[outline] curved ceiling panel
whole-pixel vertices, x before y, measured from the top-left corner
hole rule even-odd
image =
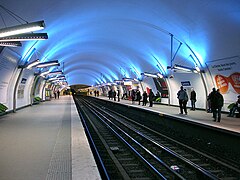
[[[64,72],[70,85],[75,84],[86,84],[90,85],[107,81],[111,81],[125,77],[138,77],[142,71],[155,72],[159,70],[158,65],[162,66],[165,73],[171,62],[171,35],[173,35],[173,54],[175,53],[181,42],[182,44],[174,60],[174,63],[191,66],[195,66],[190,56],[194,52],[199,60],[199,64],[203,66],[206,61],[239,54],[240,34],[240,2],[236,0],[223,1],[215,0],[196,0],[192,1],[188,0],[170,0],[166,1],[156,0],[121,0],[117,1],[107,0],[68,0],[70,1],[48,0],[37,1],[25,0],[17,1],[11,0],[2,0],[1,4],[29,22],[40,20],[44,20],[46,24],[46,29],[41,32],[48,32],[49,39],[45,41],[31,42],[23,43],[23,47],[14,49],[23,56],[31,48],[36,48],[38,53],[39,58],[43,61],[58,59],[64,66]],[[4,19],[5,23],[9,26],[18,24],[7,14],[1,13]]]

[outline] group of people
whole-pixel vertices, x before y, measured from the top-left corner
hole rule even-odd
[[[189,97],[188,99],[188,95],[185,88],[184,90],[182,85],[180,88],[180,89],[177,94],[177,97],[179,101],[180,110],[180,114],[183,114],[183,109],[184,111],[184,112],[187,116],[187,107],[186,107]],[[191,104],[191,110],[195,111],[196,107],[195,104],[197,100],[196,99],[196,93],[194,89],[192,87],[190,96]]]
[[[99,91],[94,90],[94,95],[95,97],[99,97]]]
[[[224,99],[220,92],[219,93],[219,89],[215,90],[217,89],[213,88],[211,93],[209,94],[208,99],[208,112],[212,112],[214,120],[212,121],[216,121],[220,122],[221,118],[221,111],[224,104]],[[238,98],[236,102],[234,104],[230,109],[230,111],[228,117],[234,117],[236,111],[240,112],[240,95],[238,95],[237,98]]]
[[[136,100],[138,103],[139,106],[141,102],[141,98],[142,100],[142,106],[146,106],[148,102],[149,99],[149,105],[150,103],[149,107],[152,107],[153,105],[154,98],[155,96],[151,88],[148,95],[146,91],[143,92],[142,97],[140,91],[138,90],[133,90],[132,89],[131,94],[132,103],[133,105]]]
[[[218,91],[220,90],[216,90],[216,88],[213,88],[211,93],[209,94],[208,98],[211,104],[211,112],[212,110],[214,120],[212,121],[216,121],[220,122],[221,118],[221,112],[224,102],[224,100],[222,94]]]
[[[137,101],[139,106],[140,104],[142,99],[142,106],[146,106],[149,100],[149,107],[152,107],[153,105],[153,103],[155,96],[151,88],[149,93],[148,95],[146,91],[145,90],[141,96],[141,92],[137,89],[138,90],[133,89],[131,92],[131,96],[132,104],[134,104],[136,100]],[[116,93],[116,91],[111,89],[111,90],[108,91],[108,96],[109,100],[112,99],[115,101],[116,101],[116,96],[118,99],[119,102],[120,100],[120,92],[118,89]],[[124,93],[122,99],[127,96],[127,93]]]
[[[221,111],[224,104],[224,99],[221,93],[215,88],[213,88],[211,93],[210,93],[208,97],[209,107],[209,111],[213,113],[213,117],[215,122],[220,122],[221,118]],[[131,93],[131,97],[132,103],[133,105],[135,101],[137,101],[139,106],[142,100],[142,106],[146,106],[149,101],[149,107],[152,107],[155,96],[151,88],[148,94],[145,90],[141,96],[141,92],[137,89],[138,90],[132,90]],[[188,114],[187,109],[187,103],[189,99],[186,89],[184,89],[181,85],[180,89],[177,94],[177,97],[179,101],[180,113],[181,114],[185,113],[186,115]],[[195,91],[192,87],[191,90],[190,96],[191,106],[191,110],[193,111],[197,110],[195,105],[197,100],[197,96]],[[234,105],[230,110],[230,112],[228,116],[233,117],[236,111],[240,111],[240,94],[237,101]],[[115,90],[109,90],[108,95],[109,99],[114,99],[115,102],[116,100],[116,96],[118,97],[118,101],[120,101],[120,94],[119,89],[117,93]]]
[[[116,95],[118,99],[119,102],[120,100],[120,90],[117,90],[117,93],[116,91],[111,89],[112,90],[108,91],[108,95],[109,99],[114,99],[115,102],[116,100]]]
[[[212,112],[213,114],[214,122],[220,122],[221,120],[221,114],[222,108],[224,104],[224,99],[222,95],[217,88],[217,91],[216,88],[213,88],[211,93],[208,96],[208,112]],[[187,110],[186,105],[188,101],[188,95],[185,88],[184,90],[182,85],[179,91],[178,90],[177,96],[179,100],[180,112],[180,114],[183,114],[183,110],[186,115],[187,115]],[[240,113],[240,95],[239,95],[237,100],[230,110],[229,117],[233,117],[236,111],[239,111]],[[190,96],[191,104],[191,110],[195,110],[196,97],[196,93],[192,87]]]

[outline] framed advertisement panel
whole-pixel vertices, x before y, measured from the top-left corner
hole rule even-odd
[[[219,89],[220,93],[224,96],[224,99],[226,103],[231,103],[236,101],[237,97],[240,93],[240,57],[238,56],[233,56],[235,57],[231,57],[217,60],[208,62],[206,63],[210,72],[210,74],[216,88]]]

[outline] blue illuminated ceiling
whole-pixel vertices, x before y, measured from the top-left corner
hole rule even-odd
[[[58,59],[64,66],[64,72],[70,85],[77,84],[86,84],[90,85],[106,81],[111,81],[122,78],[124,74],[135,78],[140,72],[158,72],[157,64],[161,64],[165,72],[170,64],[170,50],[171,42],[170,33],[173,34],[173,54],[179,46],[179,42],[183,43],[174,61],[179,64],[190,66],[194,66],[192,59],[188,57],[192,54],[187,45],[194,51],[202,66],[207,61],[230,56],[239,55],[240,33],[240,1],[236,0],[143,0],[58,0],[43,0],[39,1],[25,0],[18,1],[12,0],[1,0],[1,4],[26,20],[30,22],[41,20],[45,20],[46,28],[41,32],[47,32],[49,37],[47,41],[31,42],[24,42],[23,47],[15,48],[22,56],[32,47],[36,48],[38,53],[39,58],[45,61]],[[8,27],[9,26],[18,24],[9,16],[2,14]],[[4,26],[0,20],[0,25]]]

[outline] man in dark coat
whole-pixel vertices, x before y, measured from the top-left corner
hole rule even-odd
[[[120,101],[120,90],[118,88],[117,92],[118,102]]]
[[[136,93],[134,89],[131,91],[132,104],[134,104],[135,99],[136,97]]]
[[[140,105],[141,97],[140,91],[138,89],[136,92],[136,100],[140,103],[137,105]]]
[[[153,91],[152,93],[152,89],[150,89],[149,98],[149,103],[150,103],[149,107],[152,107],[153,106],[153,102],[154,98],[155,97]]]
[[[146,106],[147,102],[147,98],[148,96],[145,90],[143,94],[142,93],[143,99],[143,101],[142,106]]]
[[[192,87],[190,97],[191,103],[191,107],[192,105],[191,110],[195,111],[195,107],[196,97],[196,93],[194,89]]]
[[[183,109],[184,111],[187,116],[187,110],[186,105],[188,100],[188,96],[186,92],[183,88],[183,86],[181,86],[180,89],[177,94],[177,98],[179,99],[180,113],[181,114],[183,114]]]
[[[111,88],[108,92],[109,101],[111,98],[112,100],[112,92]]]
[[[221,110],[223,106],[224,102],[223,96],[220,94],[221,93],[215,90],[217,89],[213,88],[211,94],[210,92],[209,98],[211,102],[211,107],[213,114],[214,121],[218,120],[219,123],[221,119]]]
[[[116,91],[114,89],[112,92],[112,95],[114,99],[115,102],[116,100]]]

